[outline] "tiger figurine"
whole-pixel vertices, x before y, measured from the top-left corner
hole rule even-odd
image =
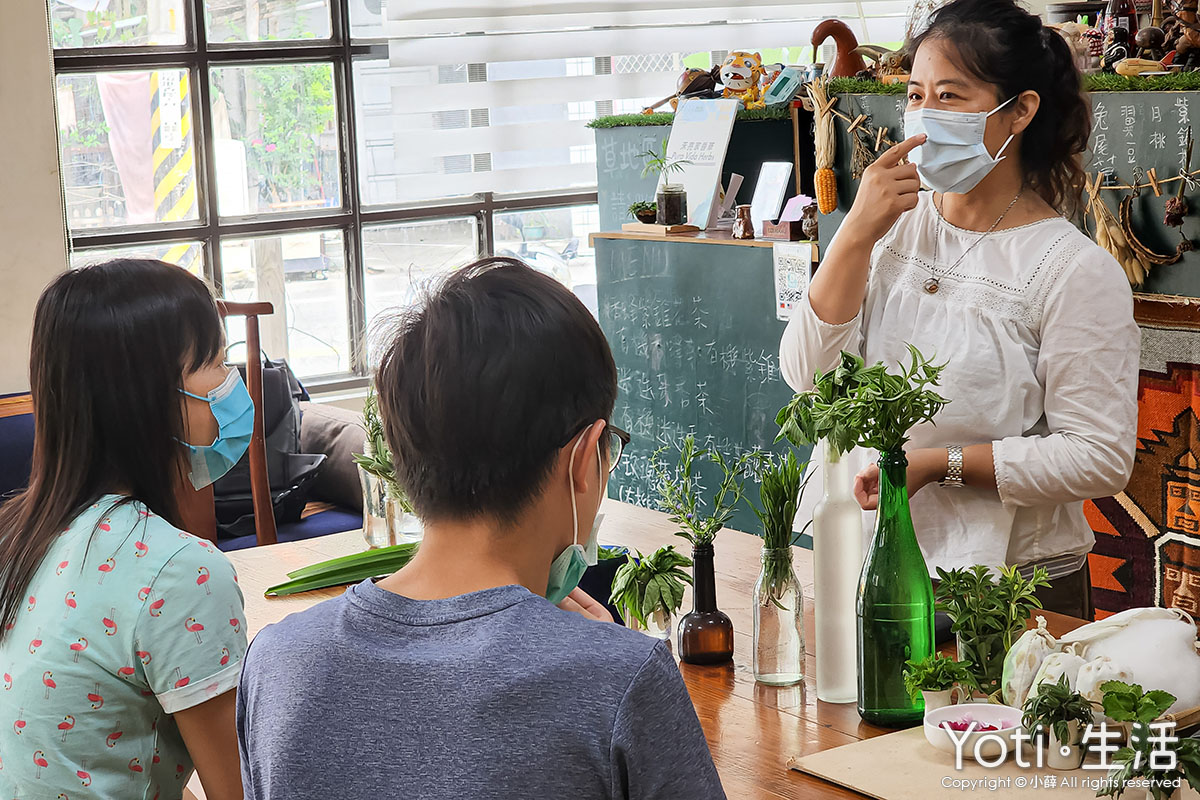
[[[743,51],[731,51],[720,68],[720,78],[724,87],[722,97],[735,97],[741,100],[745,109],[762,108],[766,105],[762,98],[761,80],[765,74],[760,54]]]

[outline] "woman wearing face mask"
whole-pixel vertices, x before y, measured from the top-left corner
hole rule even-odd
[[[1086,559],[1094,540],[1080,501],[1121,491],[1129,477],[1134,457],[1139,333],[1132,317],[1131,290],[1114,260],[1062,216],[1075,212],[1083,183],[1081,159],[1090,131],[1090,109],[1068,46],[1055,32],[1009,0],[956,0],[938,10],[929,28],[909,44],[913,59],[903,140],[865,171],[856,197],[780,344],[782,373],[795,390],[810,389],[816,371],[830,368],[844,349],[893,366],[907,360],[906,341],[946,365],[939,392],[951,400],[935,422],[914,430],[907,451],[914,524],[930,571],[975,564],[1046,566],[1054,585],[1040,595],[1048,607],[1083,616],[1091,610]],[[854,487],[865,509],[877,503],[878,470],[868,465]]]
[[[64,273],[43,292],[35,313],[30,371],[36,430],[29,488],[0,507],[0,667],[4,678],[0,690],[0,793],[7,797],[178,797],[195,767],[209,798],[242,798],[234,718],[235,687],[246,646],[242,596],[229,560],[209,543],[180,530],[176,490],[183,484],[204,486],[224,473],[245,452],[254,411],[238,373],[223,364],[223,333],[213,297],[203,282],[177,267],[155,261],[121,260]]]

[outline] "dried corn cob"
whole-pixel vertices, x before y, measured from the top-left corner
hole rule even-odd
[[[833,112],[829,105],[827,89],[827,78],[820,78],[806,85],[808,94],[816,114],[814,137],[816,172],[814,178],[816,198],[819,211],[824,214],[832,213],[837,207],[836,177],[833,170],[836,143]]]

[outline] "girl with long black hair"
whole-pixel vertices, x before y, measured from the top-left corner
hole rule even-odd
[[[245,451],[253,409],[237,371],[224,366],[223,334],[214,298],[205,283],[175,266],[149,260],[119,260],[62,274],[40,296],[34,319],[30,373],[36,432],[29,488],[0,507],[0,667],[4,677],[0,689],[0,788],[5,797],[93,796],[178,798],[195,767],[210,799],[242,797],[235,727],[234,691],[246,642],[242,597],[230,561],[207,542],[181,530],[176,493],[183,481],[200,488],[213,480]]]
[[[1090,613],[1086,558],[1095,540],[1083,513],[1082,500],[1113,494],[1127,483],[1134,459],[1139,332],[1133,320],[1131,291],[1117,262],[1070,223],[1083,187],[1082,161],[1092,117],[1070,49],[1058,34],[1011,0],[955,0],[937,11],[929,28],[908,45],[913,61],[905,118],[905,139],[867,168],[855,199],[781,342],[781,369],[790,386],[803,390],[846,349],[894,366],[907,360],[905,342],[947,364],[939,392],[951,400],[935,423],[914,429],[907,454],[914,524],[930,570],[975,564],[1045,566],[1054,585],[1041,595],[1047,606],[1083,617]],[[858,476],[856,491],[866,509],[877,504],[878,469],[868,466]]]

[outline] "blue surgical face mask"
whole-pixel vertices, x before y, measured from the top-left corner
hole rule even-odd
[[[252,400],[238,370],[232,368],[223,382],[204,397],[179,389],[181,393],[209,404],[211,412],[218,423],[218,434],[211,445],[199,446],[183,442],[189,453],[190,472],[189,478],[193,486],[198,490],[210,485],[231,470],[246,452],[253,432],[254,408]]]
[[[922,182],[935,191],[945,193],[967,193],[976,187],[1004,157],[1002,153],[1014,137],[1010,135],[995,156],[991,155],[984,144],[987,119],[1014,99],[1010,98],[990,112],[962,112],[924,108],[907,111],[904,116],[904,137],[926,134],[926,141],[910,152],[909,160],[916,165]]]
[[[572,450],[568,470],[571,492],[573,535],[573,543],[561,552],[552,563],[549,575],[546,597],[551,603],[558,604],[577,587],[587,567],[595,565],[598,560],[598,531],[604,515],[598,513],[595,518],[586,544],[579,544],[578,539],[578,525],[577,510],[573,480],[573,465],[576,451],[586,435],[586,430],[579,438]],[[603,467],[598,444],[597,457],[600,475],[603,476]]]

